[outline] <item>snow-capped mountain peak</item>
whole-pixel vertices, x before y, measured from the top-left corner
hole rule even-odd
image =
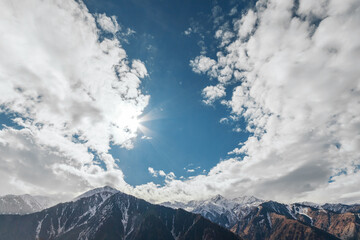
[[[1,196],[0,199],[0,214],[25,214],[39,211],[47,207],[49,207],[56,203],[54,200],[49,197],[43,196],[34,196],[27,194],[23,194],[25,195],[9,195]]]
[[[155,239],[163,240],[168,239],[216,239],[239,240],[241,239],[230,231],[225,229],[198,215],[187,212],[181,209],[176,210],[153,204],[121,192],[115,193],[105,201],[102,200],[101,195],[108,192],[102,188],[90,193],[96,193],[88,197],[83,197],[77,201],[66,202],[33,214],[26,216],[20,216],[15,218],[10,215],[0,215],[0,239],[19,239],[23,240],[38,239],[87,239],[91,240],[98,239],[124,239],[128,240]],[[21,231],[18,230],[21,225]]]
[[[252,196],[244,196],[232,199],[229,199],[218,194],[211,198],[206,200],[194,201],[190,201],[186,203],[176,202],[170,202],[162,203],[162,205],[167,206],[173,208],[182,208],[188,211],[199,214],[212,221],[227,228],[232,226],[245,214],[246,214],[253,208],[264,202],[264,201]]]
[[[233,201],[240,204],[253,204],[257,205],[265,201],[260,199],[259,199],[253,196],[248,196],[244,195],[246,196],[236,197],[238,198],[233,198],[232,201]]]
[[[104,202],[106,199],[114,194],[119,192],[120,191],[116,189],[109,186],[103,186],[105,187],[96,188],[88,191],[76,197],[73,201],[76,201],[82,198],[90,197],[91,196],[96,194],[100,194],[103,199]]]
[[[219,202],[225,199],[222,195],[218,194],[217,195],[211,198],[210,201],[215,202],[213,203]]]

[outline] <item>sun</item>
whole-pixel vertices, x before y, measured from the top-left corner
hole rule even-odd
[[[122,117],[122,119],[119,123],[121,128],[124,129],[135,137],[139,133],[143,136],[149,137],[149,135],[153,135],[154,134],[144,123],[148,122],[152,119],[157,119],[155,118],[150,118],[148,113],[147,115],[140,114],[137,112],[131,112],[129,110],[127,115]]]
[[[125,120],[125,126],[132,132],[136,132],[138,129],[140,125],[140,122],[138,118],[134,116],[134,117],[129,118]]]

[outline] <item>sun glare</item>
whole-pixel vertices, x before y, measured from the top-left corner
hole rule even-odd
[[[128,119],[127,119],[125,123],[126,126],[130,131],[135,132],[138,130],[140,123],[139,119],[135,118],[137,117],[133,117]]]

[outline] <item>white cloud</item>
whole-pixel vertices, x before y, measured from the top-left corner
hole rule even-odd
[[[176,177],[174,173],[173,172],[169,172],[167,175],[163,170],[154,170],[154,168],[150,167],[149,166],[148,170],[150,174],[154,177],[159,177],[157,176],[165,177],[166,182],[167,181],[172,180]]]
[[[231,39],[236,35],[233,32],[225,30],[226,29],[218,29],[215,34],[215,38],[220,39],[220,47],[223,47],[227,45],[231,42]]]
[[[144,63],[139,60],[135,60],[137,59],[133,60],[132,65],[132,72],[137,76],[140,78],[145,78],[143,77],[148,76],[147,70],[144,64]]]
[[[360,3],[356,1],[300,1],[298,12],[299,18],[292,12],[294,8],[292,1],[261,1],[256,4],[256,8],[235,21],[234,31],[236,38],[217,55],[219,59],[207,65],[200,63],[200,59],[211,60],[205,56],[200,56],[190,62],[195,72],[208,74],[210,78],[217,77],[220,84],[224,83],[226,74],[217,74],[222,69],[227,69],[230,75],[239,75],[236,79],[241,81],[235,85],[231,101],[221,101],[233,111],[229,117],[236,119],[245,118],[248,123],[247,129],[251,134],[247,141],[229,153],[234,154],[247,154],[242,160],[238,157],[221,161],[206,174],[198,175],[183,181],[175,179],[166,183],[164,187],[146,185],[135,188],[135,192],[140,193],[150,192],[149,199],[168,199],[184,200],[206,198],[216,192],[230,197],[245,194],[287,202],[307,200],[317,202],[356,202],[360,196],[358,189],[360,174],[358,170],[360,155],[360,105],[360,69],[358,68],[360,56],[360,29],[356,26],[360,25]],[[231,88],[234,84],[222,85]]]
[[[229,119],[225,117],[226,118],[222,118],[218,121],[220,122],[218,123],[225,124],[229,122]]]
[[[151,140],[152,138],[153,137],[143,135],[141,138],[141,139],[146,140]]]
[[[235,7],[237,6],[233,7],[230,11],[229,15],[231,16],[235,15],[238,11],[237,12],[237,7]]]
[[[205,88],[204,88],[202,92],[203,96],[205,99],[203,100],[205,104],[211,104],[216,100],[225,96],[226,96],[225,88],[223,85],[219,84],[215,86],[208,86]]]
[[[148,167],[148,170],[150,174],[154,177],[157,177],[158,176],[158,172],[153,169],[152,167]]]
[[[176,176],[173,172],[169,172],[166,176],[166,180],[169,181],[171,181],[175,179],[176,177]]]
[[[108,32],[115,34],[116,32],[120,30],[119,24],[118,24],[115,16],[111,16],[111,17],[106,16],[106,14],[98,14],[96,20],[101,28],[105,31]]]
[[[115,38],[98,42],[99,32],[94,18],[83,5],[67,0],[57,4],[51,1],[5,1],[0,9],[0,30],[7,33],[0,40],[0,101],[9,111],[20,115],[16,122],[24,128],[19,130],[8,127],[0,130],[0,168],[1,192],[18,193],[28,191],[39,193],[49,192],[76,191],[89,187],[111,184],[124,191],[154,202],[170,200],[184,200],[205,198],[217,193],[232,197],[244,194],[282,201],[295,201],[306,200],[318,202],[335,201],[353,202],[359,199],[360,119],[360,71],[359,67],[360,52],[359,1],[316,1],[300,0],[298,15],[292,13],[294,8],[291,1],[259,1],[254,9],[237,20],[233,30],[235,36],[228,45],[219,51],[216,60],[202,55],[191,61],[191,66],[196,73],[207,73],[210,78],[217,78],[221,94],[214,94],[214,101],[221,98],[227,88],[235,86],[230,100],[221,102],[231,109],[230,119],[246,118],[248,125],[247,129],[252,135],[244,144],[233,150],[234,154],[245,153],[243,160],[237,157],[221,161],[207,173],[200,174],[187,180],[178,180],[173,172],[165,173],[165,186],[160,186],[151,182],[134,188],[124,182],[123,173],[116,166],[115,160],[107,153],[110,142],[130,149],[136,133],[132,123],[142,112],[149,100],[139,90],[141,76],[147,76],[141,64],[133,63],[130,68],[125,52]],[[88,148],[97,153],[106,166],[107,171],[98,166]],[[161,173],[153,168],[147,168],[150,174]],[[230,84],[233,77],[240,82]],[[215,17],[220,18],[217,10]],[[210,99],[204,94],[205,100]]]
[[[163,170],[159,170],[159,175],[164,177],[165,175],[166,177],[166,174]]]
[[[135,59],[130,66],[125,52],[116,37],[99,39],[102,30],[97,28],[96,21],[106,31],[114,33],[120,29],[114,16],[110,18],[103,14],[94,16],[89,13],[85,5],[71,0],[60,1],[20,0],[9,1],[4,0],[0,12],[0,31],[4,33],[0,40],[0,103],[3,111],[16,114],[18,118],[13,120],[24,129],[16,130],[9,127],[0,130],[0,156],[3,172],[1,191],[21,192],[31,188],[39,192],[54,192],[56,187],[59,192],[83,190],[85,186],[97,186],[107,183],[128,191],[129,187],[123,180],[123,175],[112,156],[107,153],[111,144],[129,148],[133,147],[133,140],[137,135],[136,120],[148,103],[149,96],[143,95],[140,90],[141,78],[147,76],[146,69],[141,61]],[[106,165],[106,171],[99,167],[89,149]],[[10,144],[11,139],[17,139],[18,144]],[[71,187],[68,182],[80,183]],[[35,169],[26,167],[31,164]],[[37,181],[41,178],[47,181]]]
[[[192,68],[194,72],[200,73],[204,73],[210,70],[212,66],[214,66],[216,63],[216,61],[207,57],[203,56],[199,56],[192,60],[190,61],[190,65]]]
[[[313,1],[301,0],[297,14],[293,14],[294,3],[290,1],[261,1],[256,4],[255,10],[250,10],[239,19],[235,21],[234,30],[238,37],[217,54],[218,58],[215,64],[211,64],[211,69],[227,69],[227,74],[216,74],[219,83],[228,82],[223,77],[237,74],[241,82],[235,86],[231,100],[222,102],[231,108],[233,114],[244,117],[248,123],[247,129],[252,135],[242,146],[233,150],[228,154],[247,154],[241,162],[236,159],[222,162],[211,171],[226,165],[218,175],[224,177],[229,176],[228,180],[242,185],[242,193],[250,192],[243,187],[250,188],[253,194],[271,199],[287,201],[303,199],[318,201],[350,201],[355,199],[346,196],[357,189],[352,179],[357,179],[360,154],[360,105],[360,69],[358,68],[360,56],[360,31],[357,27],[360,23],[360,2],[351,0],[340,3],[336,1]],[[201,72],[196,66],[192,66],[194,71],[208,74],[211,79],[215,75],[206,68]],[[344,179],[348,179],[350,185],[342,190]],[[340,175],[331,179],[335,182],[328,183],[330,176]],[[334,189],[341,190],[336,194],[332,193]],[[344,168],[347,174],[340,174]],[[194,59],[202,58],[206,59],[205,55]],[[214,183],[213,188],[220,185]],[[206,181],[212,178],[208,176]]]
[[[193,32],[193,30],[190,26],[188,29],[184,31],[184,34],[188,36],[189,35]]]
[[[249,34],[256,30],[254,28],[257,18],[256,14],[253,10],[249,10],[246,14],[243,15],[241,19],[237,20],[234,25],[235,25],[235,30],[239,31],[238,32],[238,37],[242,39],[243,39],[249,36]]]
[[[93,162],[93,154],[88,152],[85,146],[66,141],[60,142],[61,148],[43,144],[37,137],[37,134],[28,129],[17,130],[12,128],[5,128],[0,131],[0,150],[1,154],[0,169],[0,180],[2,183],[0,187],[0,192],[17,194],[22,193],[42,194],[45,195],[52,194],[61,195],[61,198],[67,200],[75,193],[81,192],[88,188],[95,186],[111,185],[120,187],[126,191],[131,188],[123,181],[123,174],[121,170],[115,167],[110,168],[106,171],[102,168]],[[102,157],[107,166],[113,166],[114,164],[111,156],[104,154]],[[48,139],[56,141],[62,139]],[[48,137],[57,137],[51,135]]]

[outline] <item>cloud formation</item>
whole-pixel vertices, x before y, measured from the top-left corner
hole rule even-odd
[[[208,75],[210,79],[217,79],[218,83],[226,89],[232,89],[232,96],[226,100],[225,95],[214,98],[230,109],[229,119],[236,121],[243,118],[247,123],[247,128],[235,131],[249,131],[250,137],[229,153],[236,156],[221,161],[207,173],[183,179],[167,179],[163,187],[150,183],[135,187],[133,193],[154,202],[170,200],[186,201],[192,199],[203,199],[218,193],[230,197],[242,195],[254,195],[264,199],[269,199],[287,202],[299,201],[330,202],[356,202],[360,197],[358,186],[360,179],[359,165],[360,153],[360,69],[358,68],[360,56],[360,31],[357,27],[360,23],[360,3],[354,0],[342,1],[316,1],[300,0],[298,5],[291,1],[271,1],[259,0],[254,8],[235,18],[233,22],[234,39],[220,43],[216,59],[201,55],[189,62],[195,73]],[[206,102],[208,97],[203,94]]]
[[[225,88],[223,85],[219,84],[215,86],[207,86],[207,87],[203,89],[202,93],[204,98],[204,103],[209,105],[213,103],[216,100],[225,96],[226,95]]]
[[[174,173],[173,172],[169,172],[167,175],[163,170],[154,170],[154,168],[150,167],[148,167],[148,172],[154,177],[159,177],[157,176],[164,177],[165,177],[166,180],[171,180],[175,178],[176,177]]]
[[[19,128],[5,127],[0,130],[0,148],[2,192],[20,192],[33,188],[39,193],[55,191],[48,186],[57,186],[60,192],[66,188],[68,192],[81,191],[86,187],[111,183],[116,186],[126,187],[122,173],[112,156],[107,153],[111,144],[127,148],[133,148],[133,140],[137,135],[136,120],[148,103],[149,96],[143,95],[139,89],[141,82],[140,78],[147,76],[147,71],[141,60],[133,60],[130,64],[125,51],[114,34],[121,29],[115,17],[109,17],[104,14],[91,15],[83,3],[70,0],[60,1],[44,1],[36,0],[22,1],[4,0],[0,12],[0,31],[4,33],[0,39],[0,97],[1,111],[16,116],[12,119]],[[104,37],[106,32],[113,33],[112,37]],[[73,183],[71,187],[67,180]]]
[[[360,3],[355,0],[338,1],[334,0],[320,1],[300,0],[298,5],[291,1],[259,0],[255,7],[240,15],[235,10],[231,10],[232,25],[220,26],[224,18],[219,8],[214,8],[213,13],[216,18],[214,38],[220,41],[215,60],[203,54],[190,61],[193,71],[217,81],[203,89],[204,102],[210,104],[218,101],[231,111],[226,119],[247,121],[247,128],[238,131],[248,131],[252,135],[231,152],[232,158],[221,161],[208,172],[180,181],[175,174],[149,168],[149,174],[165,177],[164,186],[159,186],[152,182],[134,187],[128,185],[114,158],[108,152],[111,144],[132,149],[137,127],[136,121],[150,99],[139,90],[142,78],[148,75],[146,68],[140,60],[129,61],[115,33],[121,31],[115,17],[90,14],[84,4],[73,1],[4,0],[0,12],[0,31],[8,33],[0,37],[0,97],[1,111],[12,115],[17,127],[3,126],[0,132],[0,174],[0,192],[19,193],[30,191],[37,194],[82,191],[88,188],[107,184],[150,201],[185,200],[205,198],[218,193],[231,197],[244,194],[282,201],[297,201],[306,200],[318,202],[333,201],[353,202],[359,199],[360,166],[360,71],[359,67],[360,51]]]
[[[355,195],[359,198],[359,193],[351,194],[352,198],[345,197],[357,189],[355,182],[359,177],[360,141],[360,71],[358,67],[360,56],[360,31],[357,27],[360,23],[360,3],[354,0],[342,1],[318,1],[300,0],[298,6],[292,1],[271,1],[259,0],[254,8],[247,11],[238,19],[234,19],[233,30],[236,37],[231,43],[226,37],[220,44],[216,60],[201,55],[190,62],[194,72],[205,73],[211,78],[217,78],[219,83],[234,90],[230,100],[225,99],[220,102],[230,108],[231,114],[244,118],[248,125],[246,130],[252,134],[241,147],[235,149],[230,154],[240,154],[237,158],[221,162],[213,170],[228,165],[220,175],[229,175],[229,180],[234,181],[234,188],[243,193],[249,193],[266,198],[276,199],[285,201],[303,199],[318,201],[352,201]],[[219,38],[220,34],[216,33],[215,37]],[[208,97],[204,95],[206,102]]]

